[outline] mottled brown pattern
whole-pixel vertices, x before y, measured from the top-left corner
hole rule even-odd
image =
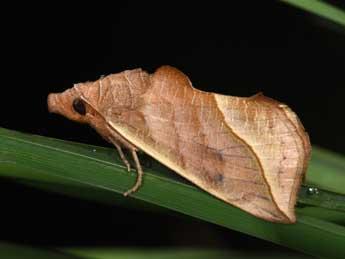
[[[121,147],[129,148],[137,162],[139,177],[136,185],[125,194],[133,192],[140,186],[142,173],[135,151],[141,149],[211,194],[258,217],[271,221],[289,223],[295,222],[294,206],[297,198],[297,194],[307,167],[310,153],[309,139],[297,117],[287,106],[260,94],[247,98],[234,97],[204,92],[193,88],[188,78],[183,73],[172,67],[164,66],[151,75],[139,69],[126,71],[105,77],[97,81],[78,84],[61,94],[52,94],[47,98],[50,111],[62,114],[70,119],[91,124],[104,138],[114,144],[122,155]],[[83,99],[87,111],[85,116],[78,114],[71,105],[76,98]]]

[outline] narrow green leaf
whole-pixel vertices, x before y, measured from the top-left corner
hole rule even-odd
[[[296,7],[325,18],[330,20],[343,26],[345,26],[345,12],[339,8],[336,7],[322,1],[316,0],[280,0],[283,2],[287,3]]]
[[[129,198],[125,198],[121,195],[116,195],[115,203],[129,202],[133,200],[140,200],[173,210],[210,222],[301,251],[312,255],[324,257],[345,257],[343,246],[345,242],[345,227],[317,217],[312,213],[304,213],[304,208],[297,208],[298,220],[297,224],[287,225],[268,222],[261,220],[215,198],[183,180],[161,166],[145,170],[143,186]],[[0,175],[17,179],[51,183],[81,187],[91,187],[96,191],[98,189],[105,190],[109,193],[116,193],[121,194],[133,185],[136,179],[135,171],[128,173],[118,158],[114,149],[97,147],[69,142],[21,133],[0,128]],[[330,177],[338,177],[337,181],[342,181],[344,186],[344,174],[340,172],[343,164],[342,160],[329,160],[331,170],[323,167],[322,172]],[[317,166],[312,166],[307,175],[313,175]],[[310,163],[316,163],[314,159]]]
[[[345,212],[345,196],[330,192],[317,188],[313,187],[303,187],[300,191],[298,201],[300,204],[311,205],[330,209],[337,210]]]
[[[312,153],[312,158],[309,167],[308,173],[306,179],[306,183],[312,186],[316,186],[322,189],[332,192],[345,195],[345,160],[344,156],[327,151],[321,148],[313,148]]]
[[[291,252],[275,252],[262,250],[253,252],[219,249],[193,248],[188,248],[174,247],[153,249],[151,248],[142,248],[140,249],[136,247],[126,248],[96,247],[55,248],[36,248],[24,245],[0,242],[0,258],[5,259],[87,259],[158,259],[162,258],[167,259],[183,258],[194,259],[224,259],[229,258],[238,259],[279,258],[283,259],[292,258],[310,258],[310,257]]]
[[[39,248],[35,248],[28,246],[13,244],[1,242],[0,245],[0,258],[7,259],[48,259],[46,258],[53,259],[82,259],[85,257],[80,257],[78,256],[55,250]]]
[[[74,248],[62,249],[62,251],[79,256],[86,259],[158,259],[162,258],[167,259],[185,258],[192,259],[209,259],[207,258],[222,259],[229,258],[229,252],[221,250],[197,249],[170,248],[150,249],[139,249],[134,247],[132,248],[121,249],[107,248]],[[240,259],[244,257],[239,254],[236,254],[236,257],[231,257]]]
[[[149,249],[127,248],[118,249],[110,248],[85,248],[74,248],[62,249],[62,251],[79,256],[81,256],[86,259],[136,259],[162,259],[160,258],[169,259],[183,258],[194,259],[226,259],[224,258],[241,259],[276,258],[284,259],[287,258],[310,258],[309,256],[293,253],[265,251],[257,251],[253,252],[218,249],[192,248],[178,248],[180,247],[170,248]]]
[[[301,214],[312,217],[317,217],[317,218],[325,221],[334,223],[340,225],[345,226],[345,213],[343,212],[321,208],[319,207],[307,206],[299,209]]]

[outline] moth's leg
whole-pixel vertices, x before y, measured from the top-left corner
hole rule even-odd
[[[129,172],[131,168],[130,164],[126,158],[122,150],[121,146],[116,139],[115,139],[111,137],[107,139],[116,147],[116,148],[120,156],[120,157],[127,168],[128,173]]]
[[[128,162],[122,152],[121,147],[119,144],[120,143],[131,151],[131,153],[136,165],[137,171],[138,177],[137,175],[137,180],[134,186],[130,189],[126,191],[123,195],[126,196],[138,190],[138,189],[141,185],[142,181],[143,171],[136,153],[137,149],[135,146],[128,142],[124,139],[115,131],[110,127],[108,125],[107,128],[112,134],[113,135],[109,138],[110,142],[114,144],[119,151],[119,153],[122,159],[121,153],[122,153],[124,162],[126,164],[125,160],[126,161]]]
[[[139,161],[136,151],[136,149],[131,149],[131,152],[136,165],[137,171],[137,180],[134,186],[130,189],[126,191],[123,195],[126,196],[138,190],[139,187],[141,186],[143,173],[142,168]]]
[[[121,147],[118,143],[114,142],[113,144],[114,144],[120,156],[120,157],[125,165],[126,165],[128,173],[129,171],[130,173],[131,168],[130,164],[126,158],[123,152]]]

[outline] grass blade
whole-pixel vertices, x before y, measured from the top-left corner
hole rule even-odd
[[[297,208],[298,220],[297,224],[289,225],[271,223],[256,218],[215,198],[175,176],[164,167],[155,167],[145,170],[144,185],[130,198],[125,198],[120,195],[116,195],[116,202],[127,202],[139,200],[183,213],[213,223],[304,252],[315,256],[332,257],[345,257],[343,246],[345,242],[345,227],[320,218],[314,217],[313,213],[304,213],[304,208]],[[111,193],[121,194],[131,186],[136,181],[136,172],[128,173],[117,156],[115,150],[69,142],[16,132],[0,128],[0,175],[20,179],[49,183],[55,183],[80,187],[92,187],[95,191],[99,189]],[[336,176],[344,184],[344,172],[340,172],[344,161],[340,159],[330,160],[331,169],[323,168],[322,173]],[[308,174],[312,175],[317,166],[312,166]]]
[[[121,249],[107,248],[74,248],[62,249],[62,251],[79,256],[86,259],[158,259],[162,258],[169,259],[182,258],[199,259],[206,259],[210,258],[221,259],[229,258],[229,254],[225,251],[209,250],[200,248],[200,249],[163,248],[159,249],[139,249],[134,247],[132,248]],[[232,258],[238,258],[240,259],[245,257],[238,256]]]
[[[289,4],[301,9],[317,15],[325,18],[330,20],[343,26],[345,26],[345,12],[339,8],[336,7],[322,1],[316,0],[281,0],[281,1]]]
[[[345,195],[345,160],[344,156],[325,150],[321,148],[313,148],[312,154],[312,158],[310,163],[308,173],[306,179],[306,183],[312,186],[316,186],[322,189],[332,192]]]
[[[311,187],[302,187],[300,191],[298,201],[300,204],[316,206],[339,211],[345,212],[345,196],[330,192],[322,190],[317,188]]]
[[[288,254],[284,253],[280,253],[269,251],[260,252],[259,257],[257,253],[251,253],[241,251],[225,250],[218,249],[216,250],[201,248],[181,248],[177,247],[173,248],[146,249],[130,248],[124,248],[120,249],[108,248],[74,248],[62,249],[62,251],[79,256],[82,256],[86,259],[115,259],[119,258],[124,259],[162,259],[160,258],[169,259],[181,258],[196,259],[222,259],[231,258],[236,259],[279,258],[283,259],[288,258],[311,258],[309,257],[294,253]]]
[[[58,251],[49,250],[47,249],[35,248],[28,246],[14,244],[6,243],[2,243],[4,242],[0,243],[0,258],[9,259],[48,259],[46,258],[53,259],[82,259],[85,257],[79,257],[79,256],[66,253]]]
[[[194,259],[206,259],[210,258],[215,259],[225,259],[227,258],[242,259],[258,258],[257,252],[251,253],[239,251],[216,249],[194,248],[186,248],[174,247],[154,249],[150,248],[142,249],[138,249],[137,247],[127,248],[95,247],[55,248],[34,248],[29,246],[7,243],[0,243],[0,258],[9,259],[62,259],[158,259],[162,258],[167,259],[183,258]],[[260,258],[264,258],[271,257],[284,259],[287,258],[310,258],[310,257],[295,253],[286,253],[267,251],[260,251]]]

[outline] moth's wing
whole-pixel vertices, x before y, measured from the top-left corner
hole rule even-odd
[[[111,127],[136,146],[189,180],[217,197],[259,217],[272,221],[287,222],[295,222],[294,211],[287,213],[280,208],[271,190],[259,157],[262,153],[257,154],[241,135],[232,128],[227,121],[230,114],[225,115],[223,110],[218,107],[221,103],[214,94],[205,93],[192,88],[188,79],[180,72],[169,67],[165,67],[152,77],[152,85],[143,98],[143,103],[137,110],[129,111],[122,122],[109,120]],[[241,106],[237,112],[244,110]],[[237,120],[236,116],[230,120]],[[250,119],[246,122],[251,124]]]
[[[213,121],[210,126],[205,125],[199,126],[198,122],[192,123],[184,123],[178,120],[167,120],[154,114],[143,112],[144,116],[145,127],[133,124],[110,122],[111,126],[126,139],[137,147],[208,192],[240,208],[257,216],[273,221],[288,221],[278,209],[273,200],[260,168],[251,150],[239,139],[228,133],[224,124]],[[144,108],[155,110],[160,108],[150,105]],[[165,104],[163,109],[170,110],[174,108]]]
[[[294,208],[297,198],[298,192],[307,169],[307,164],[310,157],[311,147],[308,136],[295,113],[286,105],[265,96],[259,94],[252,97],[246,98],[236,98],[220,95],[215,95],[218,108],[224,116],[224,120],[231,128],[234,133],[245,141],[252,149],[259,159],[266,181],[270,187],[270,191],[279,209],[291,219],[295,219],[294,212]]]

